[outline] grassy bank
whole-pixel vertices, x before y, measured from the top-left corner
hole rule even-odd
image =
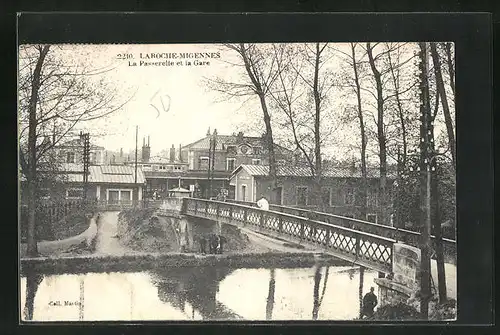
[[[172,227],[163,219],[155,220],[149,220],[154,213],[154,209],[129,209],[120,212],[118,219],[118,237],[123,245],[133,250],[143,252],[171,252],[179,250],[179,246]]]
[[[179,242],[178,219],[172,219],[164,217],[154,217],[153,221],[151,218],[154,214],[154,210],[150,209],[130,209],[119,212],[118,225],[118,237],[123,245],[133,250],[143,252],[158,252],[162,253],[171,252],[178,252],[181,247]],[[248,237],[244,234],[236,227],[228,225],[222,225],[221,230],[221,235],[225,237],[224,252],[242,252],[247,251],[250,243]],[[190,228],[193,240],[186,250],[188,252],[198,253],[200,250],[200,237],[207,237],[211,230],[210,226],[214,222],[205,222],[202,220],[190,219]]]
[[[389,302],[387,305],[377,308],[372,317],[362,319],[362,321],[424,321],[417,309],[417,304],[420,304],[416,299],[407,303],[398,302],[398,303]],[[429,304],[429,316],[427,320],[432,321],[439,321],[452,320],[456,318],[456,302],[454,299],[450,299],[444,303],[439,303],[435,297]]]
[[[51,241],[64,239],[81,234],[88,228],[89,224],[88,219],[84,216],[88,213],[94,212],[97,209],[91,205],[87,205],[77,209],[72,209],[70,213],[64,219],[55,221],[50,220],[49,216],[40,211],[36,212],[36,239],[39,241]],[[26,242],[27,234],[27,227],[28,215],[27,206],[22,206],[20,216],[21,240],[22,244]]]
[[[142,271],[160,269],[171,267],[198,267],[202,266],[217,267],[252,268],[300,268],[312,266],[316,264],[346,266],[346,262],[326,255],[316,255],[309,253],[288,253],[265,252],[261,253],[243,254],[242,253],[215,255],[203,255],[175,253],[164,254],[160,253],[147,253],[116,256],[93,255],[52,258],[27,258],[21,259],[21,275],[29,270],[41,273],[49,274],[103,272],[115,272]]]

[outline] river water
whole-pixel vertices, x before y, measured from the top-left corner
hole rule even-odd
[[[32,275],[21,278],[21,320],[51,321],[179,320],[351,320],[359,316],[359,299],[360,275],[357,268],[331,266],[323,267],[280,269],[237,269],[206,267],[186,268],[171,268],[159,271],[42,275]],[[375,272],[364,271],[363,296],[374,285]],[[26,289],[29,281],[30,289]]]

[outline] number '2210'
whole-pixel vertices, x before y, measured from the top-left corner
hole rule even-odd
[[[120,59],[132,59],[133,57],[133,55],[131,54],[126,53],[122,54],[117,54],[117,58]]]

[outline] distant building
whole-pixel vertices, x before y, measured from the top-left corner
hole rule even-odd
[[[367,209],[366,217],[361,217],[361,199],[360,192],[362,180],[360,170],[353,167],[332,167],[324,171],[322,179],[322,192],[323,200],[326,205],[325,211],[334,214],[366,220],[373,222],[378,222],[380,217],[379,198],[379,174],[377,169],[368,169],[368,186]],[[278,191],[278,204],[286,206],[315,209],[310,200],[314,184],[310,170],[306,167],[281,166],[276,170],[280,187]],[[269,167],[261,165],[241,165],[231,174],[230,183],[235,189],[235,200],[255,202],[263,195],[271,198],[271,187],[273,182],[269,175]]]
[[[145,179],[144,175],[140,169],[137,170],[137,179],[135,176],[135,168],[128,166],[101,165],[99,166],[89,166],[89,172],[87,194],[88,199],[104,200],[110,203],[122,201],[142,200],[145,183]],[[77,165],[72,164],[65,166],[63,171],[59,172],[64,183],[55,188],[46,188],[43,196],[48,198],[63,195],[66,200],[82,199],[84,190],[83,179],[83,170]],[[41,187],[42,192],[45,190]]]
[[[79,138],[75,138],[54,147],[54,151],[56,152],[58,162],[62,163],[71,164],[83,164],[83,141]],[[105,150],[104,147],[99,146],[91,144],[90,149],[90,157],[89,157],[91,165],[101,165],[105,164],[104,157]]]

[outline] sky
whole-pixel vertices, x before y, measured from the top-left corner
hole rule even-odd
[[[252,113],[256,101],[250,101],[241,109],[242,101],[217,103],[221,96],[209,91],[202,83],[203,78],[218,75],[225,76],[230,69],[225,62],[232,59],[230,52],[213,45],[171,45],[86,45],[72,46],[72,54],[86,60],[91,59],[91,66],[98,68],[114,68],[106,74],[106,82],[120,91],[119,102],[131,99],[122,109],[103,119],[80,124],[81,128],[100,134],[104,131],[106,136],[94,136],[93,141],[109,150],[129,150],[135,148],[135,127],[138,126],[139,148],[142,144],[142,138],[149,136],[152,152],[158,152],[171,146],[186,145],[205,136],[208,128],[212,130],[216,127],[219,134],[230,134],[239,130],[246,123],[251,123],[251,118],[261,114]],[[209,60],[209,65],[140,66],[140,61],[163,61],[167,59],[146,59],[146,54],[157,53],[174,53],[179,54],[185,52],[191,53],[208,52],[220,52],[220,58]],[[117,59],[117,54],[127,54],[134,59]],[[256,132],[248,135],[260,135]],[[131,66],[135,61],[138,66]]]

